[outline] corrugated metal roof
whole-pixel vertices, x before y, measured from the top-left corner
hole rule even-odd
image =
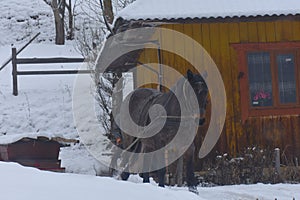
[[[164,19],[195,18],[204,18],[247,17],[255,16],[292,15],[300,14],[300,0],[138,0],[121,11],[120,12],[117,18],[122,18],[126,20],[137,20],[156,19],[160,20]]]

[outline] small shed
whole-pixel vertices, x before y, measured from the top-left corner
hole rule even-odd
[[[289,159],[300,158],[300,0],[253,0],[249,1],[229,0],[138,0],[121,11],[115,21],[113,31],[117,33],[136,28],[145,27],[159,27],[177,31],[188,36],[201,45],[215,62],[223,79],[226,91],[227,101],[227,111],[225,125],[213,152],[228,153],[236,155],[248,147],[257,146],[263,148],[280,148]],[[154,70],[158,71],[158,63],[169,66],[183,74],[189,69],[194,69],[191,63],[179,56],[166,51],[159,51],[151,49],[141,49],[121,56],[109,65],[108,71],[125,71],[137,65],[135,85],[150,87],[157,87],[156,85],[146,84],[158,78],[152,71],[139,66],[145,64]],[[195,55],[192,48],[184,46],[176,46],[176,38],[171,34],[167,35],[148,32],[144,37],[148,39],[156,39],[158,45],[157,49],[163,48],[168,42],[173,40],[174,48],[185,48],[185,55],[196,58],[201,55]],[[177,81],[178,76],[167,71],[161,71],[162,83]],[[127,41],[140,38],[128,35],[123,37],[123,45]],[[103,56],[112,47],[113,43],[104,45]],[[201,136],[196,138],[199,150],[201,144]],[[207,125],[200,131],[204,131]]]
[[[34,167],[43,170],[59,172],[64,172],[65,169],[61,167],[61,161],[59,160],[59,156],[60,148],[68,143],[76,141],[67,140],[59,137],[55,138],[50,138],[43,136],[37,136],[33,137],[29,135],[20,137],[18,136],[2,136],[1,140],[0,149],[0,161],[11,162],[16,162],[24,166]]]

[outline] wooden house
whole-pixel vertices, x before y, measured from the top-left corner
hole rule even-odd
[[[212,153],[217,152],[238,155],[244,148],[256,146],[271,149],[278,147],[284,155],[291,160],[300,156],[300,0],[257,0],[247,1],[225,0],[138,0],[120,12],[114,24],[114,32],[118,33],[135,28],[148,27],[159,27],[180,32],[190,37],[202,46],[214,61],[222,77],[225,86],[227,101],[227,111],[225,123],[222,133]],[[179,56],[166,51],[159,51],[151,49],[145,49],[137,51],[132,51],[125,56],[121,56],[109,65],[108,71],[125,71],[137,65],[135,84],[139,86],[156,87],[156,85],[142,84],[158,78],[151,70],[143,68],[140,64],[146,64],[157,71],[158,67],[157,63],[170,66],[183,74],[189,69],[194,69],[191,63]],[[186,55],[196,58],[192,47],[176,46],[176,38],[171,34],[158,34],[157,39],[159,48],[163,48],[173,36],[173,48],[183,48]],[[174,83],[178,77],[172,73],[161,71],[162,83],[170,82]],[[106,44],[104,50],[108,52],[112,44]],[[128,35],[122,40],[129,40],[136,37]],[[147,39],[154,37],[155,33],[148,33]],[[200,137],[197,137],[197,144],[201,145]]]

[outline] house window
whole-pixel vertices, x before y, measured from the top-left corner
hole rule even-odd
[[[279,99],[279,103],[282,104],[297,103],[297,90],[296,79],[295,58],[293,54],[279,54],[277,55],[276,56],[276,62],[277,66],[278,80],[277,85],[278,83]]]
[[[238,51],[239,67],[240,74],[239,78],[242,112],[242,117],[244,122],[248,117],[254,117],[274,115],[283,115],[300,114],[299,90],[300,88],[300,43],[294,43],[275,43],[253,44],[234,44],[233,47]]]
[[[272,82],[271,69],[270,54],[267,52],[259,52],[257,53],[248,53],[247,57],[248,63],[248,70],[249,86],[249,90],[251,101],[251,106],[256,107],[271,106],[273,105],[272,90]]]

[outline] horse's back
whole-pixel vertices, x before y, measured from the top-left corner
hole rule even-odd
[[[162,94],[162,93],[156,90],[148,88],[140,88],[135,90],[132,94],[126,97],[125,101],[129,102],[129,113],[131,118],[134,123],[140,126],[144,127],[146,124],[148,120],[148,111],[152,104],[151,103],[154,99]],[[123,147],[126,148],[133,143],[136,138],[122,131],[123,143]],[[133,149],[135,148],[134,146]]]
[[[136,90],[135,90],[130,97],[129,102],[129,111],[132,119],[137,125],[141,126],[145,126],[147,122],[149,108],[150,108],[153,102],[158,96],[162,95],[162,93],[154,89],[146,88],[140,88]]]

